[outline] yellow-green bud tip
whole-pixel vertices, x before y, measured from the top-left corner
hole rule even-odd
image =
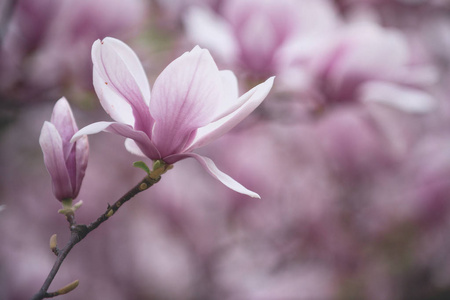
[[[56,295],[61,295],[66,294],[70,292],[76,288],[79,284],[79,280],[76,280],[71,283],[58,290],[56,293],[58,294]]]
[[[56,249],[57,245],[57,235],[55,234],[53,234],[50,239],[49,244],[51,250],[54,251]]]

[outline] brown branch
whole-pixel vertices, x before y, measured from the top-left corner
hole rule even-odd
[[[32,300],[40,300],[53,297],[62,293],[56,292],[48,293],[48,289],[63,262],[68,254],[75,245],[82,240],[92,231],[108,219],[125,203],[139,193],[149,188],[160,180],[160,176],[172,166],[168,165],[163,165],[162,167],[153,171],[112,205],[111,207],[109,204],[107,210],[95,221],[88,225],[83,224],[79,225],[76,224],[73,216],[68,219],[70,226],[71,234],[69,242],[65,246],[65,247],[56,252],[57,254],[57,258],[50,272],[40,290],[33,296]]]
[[[7,0],[9,1],[4,1],[3,10],[1,13],[0,18],[0,46],[2,46],[3,42],[8,30],[9,24],[14,13],[14,11],[18,4],[18,0]]]

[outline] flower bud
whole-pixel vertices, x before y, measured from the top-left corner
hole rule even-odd
[[[46,121],[43,126],[39,140],[44,156],[44,162],[49,173],[52,179],[53,192],[56,198],[60,201],[67,199],[74,199],[78,195],[87,165],[89,148],[86,135],[71,144],[70,140],[74,133],[78,131],[71,109],[67,100],[63,97],[55,104],[50,122]]]

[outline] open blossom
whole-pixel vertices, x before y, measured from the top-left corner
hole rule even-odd
[[[43,126],[39,140],[44,156],[44,160],[46,167],[52,178],[53,192],[56,198],[61,201],[67,199],[74,199],[78,195],[87,165],[89,148],[88,143],[87,136],[82,136],[75,142],[71,144],[70,140],[73,135],[78,129],[68,101],[63,97],[55,104],[50,122],[46,121]]]
[[[170,164],[189,157],[195,158],[214,177],[233,190],[254,197],[260,197],[255,193],[250,191],[218,169],[210,159],[191,152],[192,150],[205,145],[227,132],[253,111],[265,99],[273,84],[273,76],[238,98],[237,77],[230,71],[219,71],[213,59],[208,51],[197,46],[191,51],[185,53],[171,63],[157,78],[151,91],[145,72],[136,54],[125,43],[113,38],[106,38],[102,41],[98,40],[93,44],[92,51],[94,86],[103,108],[117,122],[98,122],[84,128],[74,135],[73,141],[85,134],[92,134],[105,131],[117,134],[127,138],[125,145],[130,152],[147,157],[153,160],[162,160]]]

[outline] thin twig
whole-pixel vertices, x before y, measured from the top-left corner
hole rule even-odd
[[[88,225],[76,225],[74,218],[70,218],[69,223],[70,224],[71,236],[69,242],[60,250],[58,252],[57,258],[50,272],[40,290],[33,296],[32,300],[40,300],[56,296],[56,292],[50,293],[47,292],[49,287],[56,275],[60,267],[68,254],[75,245],[82,240],[92,231],[108,219],[125,203],[139,193],[149,188],[160,180],[160,175],[168,169],[168,166],[164,166],[163,172],[151,173],[119,199],[112,206],[108,206],[107,210],[95,221]]]

